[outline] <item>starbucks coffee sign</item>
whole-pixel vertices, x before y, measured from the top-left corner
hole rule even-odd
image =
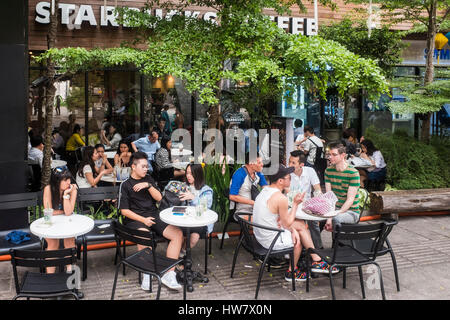
[[[92,5],[79,5],[68,3],[59,3],[59,11],[60,23],[67,26],[70,30],[82,28],[84,22],[91,26],[110,27],[120,27],[116,20],[117,17],[114,11],[114,6],[98,6],[96,12]],[[317,34],[315,19],[309,18],[282,16],[270,16],[270,19],[275,22],[277,26],[293,34],[301,34],[309,36]],[[50,2],[37,2],[35,21],[40,24],[50,24],[50,15],[51,9]],[[188,17],[195,17],[201,19],[212,21],[216,21],[217,16],[216,12],[211,12],[189,11],[188,10],[181,12]],[[149,14],[162,18],[169,19],[174,15],[180,12],[176,10],[165,11],[161,9],[152,9]],[[131,7],[128,9],[139,11],[140,9]],[[127,27],[125,24],[121,27]]]

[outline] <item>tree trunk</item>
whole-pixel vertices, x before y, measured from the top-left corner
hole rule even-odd
[[[450,188],[440,188],[436,189],[424,189],[412,190],[390,191],[370,192],[370,211],[374,214],[399,213],[408,212],[417,212],[438,211],[449,210],[450,206]]]
[[[51,172],[51,149],[53,121],[53,107],[56,89],[54,85],[54,80],[56,72],[54,63],[49,59],[47,62],[47,75],[48,81],[46,86],[45,105],[45,116],[44,155],[42,173],[41,186],[43,187],[49,184]],[[54,9],[54,14],[50,14],[50,24],[47,37],[48,49],[55,47],[57,31],[58,9]],[[59,0],[55,0],[55,8],[58,8]]]
[[[426,66],[424,80],[424,86],[426,86],[434,81],[434,71],[433,58],[435,47],[435,38],[437,30],[437,1],[435,0],[431,4],[430,13],[428,22],[427,39],[427,51]],[[423,115],[422,125],[421,132],[421,139],[425,142],[429,142],[430,138],[430,133],[431,111]]]
[[[344,107],[343,120],[342,129],[344,130],[350,127],[350,121],[349,117],[351,102],[351,97],[348,95],[346,95],[344,99]]]

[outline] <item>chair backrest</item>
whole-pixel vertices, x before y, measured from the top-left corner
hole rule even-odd
[[[77,198],[78,203],[78,207],[81,213],[85,210],[84,206],[86,202],[90,202],[101,201],[107,199],[117,200],[118,198],[119,186],[105,186],[107,187],[87,188],[82,188],[78,189]]]
[[[387,231],[386,233],[389,223],[385,221],[376,223],[372,224],[349,224],[335,225],[334,229],[335,237],[334,239],[337,245],[340,241],[345,240],[352,242],[353,241],[372,239],[373,243],[370,253],[364,253],[369,259],[374,260],[378,252],[382,246],[387,236],[392,229],[391,225],[388,233]],[[334,262],[339,246],[335,245],[332,260]]]
[[[271,231],[277,232],[272,241],[271,245],[268,249],[271,251],[277,240],[283,231],[284,230],[269,227],[258,224],[250,221],[252,214],[245,212],[235,212],[234,216],[235,220],[239,222],[243,238],[243,244],[246,249],[250,251],[254,251],[256,249],[254,245],[258,242],[255,236],[250,231],[258,228],[266,230]]]
[[[40,202],[42,192],[27,192],[29,193],[24,193],[8,194],[0,195],[0,214],[3,210],[26,209],[31,207],[34,214],[36,218],[40,216],[40,210],[41,200]]]
[[[362,215],[366,209],[367,204],[370,196],[368,191],[366,189],[362,188],[361,187],[358,191],[359,195],[360,206],[360,212],[357,223],[359,223]]]
[[[19,295],[20,290],[17,267],[24,267],[39,268],[42,270],[47,267],[58,267],[63,268],[67,265],[75,265],[77,261],[76,252],[76,248],[68,248],[70,249],[37,251],[38,250],[23,250],[11,249],[10,252],[16,291]]]
[[[130,228],[123,225],[116,220],[113,220],[113,228],[116,238],[116,240],[119,244],[121,240],[130,241],[136,244],[140,245],[154,248],[156,247],[156,243],[154,239],[154,233],[149,229],[148,231],[144,231]]]

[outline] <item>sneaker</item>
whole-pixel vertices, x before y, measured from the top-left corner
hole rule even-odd
[[[169,288],[174,290],[178,290],[182,289],[182,286],[177,282],[176,275],[175,271],[168,271],[161,279],[162,283]]]
[[[323,261],[317,262],[313,262],[311,266],[311,272],[320,273],[325,273],[329,274],[330,270],[330,265],[326,262],[322,260]],[[339,268],[335,267],[333,267],[332,272],[332,274],[338,273],[339,272]]]
[[[142,282],[141,284],[141,288],[146,291],[150,290],[150,276],[147,274],[143,274]]]
[[[270,268],[275,269],[279,269],[286,265],[289,260],[286,260],[282,258],[274,258],[270,257],[267,262],[266,265],[267,267],[270,263]],[[264,261],[259,258],[256,259],[262,264],[263,262]]]
[[[307,279],[306,272],[302,272],[298,269],[295,269],[294,274],[295,272],[294,279],[295,277],[295,281],[306,281]],[[288,270],[285,273],[285,280],[289,282],[292,282],[292,272]]]

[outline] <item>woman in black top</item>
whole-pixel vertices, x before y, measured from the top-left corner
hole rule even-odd
[[[165,135],[161,141],[161,148],[157,151],[155,155],[155,159],[157,170],[160,170],[160,176],[162,171],[164,173],[164,177],[168,180],[175,178],[182,178],[186,175],[184,170],[174,169],[173,165],[171,161],[171,152],[172,142],[170,137]]]

